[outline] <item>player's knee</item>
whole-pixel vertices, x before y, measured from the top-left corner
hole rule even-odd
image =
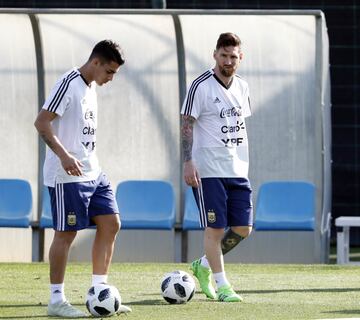
[[[54,242],[59,245],[64,246],[70,246],[75,238],[77,233],[76,231],[63,231],[65,232],[59,231],[55,231],[54,238]]]
[[[240,236],[244,239],[248,237],[251,234],[252,230],[252,226],[245,226],[241,227],[233,227],[231,228],[233,232]]]
[[[220,242],[224,235],[224,229],[222,228],[215,228],[207,227],[204,234],[205,236],[205,240],[211,241],[216,243]]]
[[[225,234],[222,240],[221,241],[221,245],[222,253],[225,254],[232,250],[235,246],[236,247],[243,239],[244,238],[234,232],[230,229],[225,233]]]
[[[99,216],[95,217],[94,221],[97,226],[97,231],[99,235],[106,237],[115,237],[118,232],[120,228],[120,223],[119,216],[117,215],[101,215],[103,216]]]
[[[113,220],[115,221],[109,225],[108,229],[109,229],[111,230],[107,230],[112,234],[115,235],[119,232],[121,225],[121,223],[119,219],[118,218]]]
[[[115,232],[118,233],[121,228],[121,221],[118,219],[115,225]]]

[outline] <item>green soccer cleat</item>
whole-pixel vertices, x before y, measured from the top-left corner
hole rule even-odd
[[[211,274],[212,274],[211,270],[205,267],[201,266],[201,259],[199,259],[192,262],[190,268],[192,271],[194,275],[198,280],[201,288],[204,294],[210,299],[216,299],[216,293],[211,281]]]
[[[225,285],[221,287],[219,287],[217,293],[217,297],[218,301],[225,302],[239,302],[243,301],[243,298],[235,292],[231,286],[229,285]]]

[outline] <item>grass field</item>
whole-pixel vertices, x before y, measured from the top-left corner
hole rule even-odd
[[[198,290],[192,301],[184,305],[168,305],[160,295],[160,281],[164,273],[178,269],[187,271],[188,266],[184,264],[152,264],[146,263],[126,264],[114,263],[111,268],[110,282],[119,288],[124,303],[134,309],[131,314],[112,318],[133,320],[134,319],[152,319],[156,320],[169,319],[293,319],[360,318],[360,266],[314,265],[271,265],[227,264],[227,274],[234,287],[244,298],[244,303],[223,303],[207,300]],[[11,264],[1,263],[0,268],[0,319],[46,319],[46,307],[48,299],[48,265],[43,263],[21,264]],[[89,263],[77,264],[71,263],[68,267],[65,285],[67,297],[73,304],[84,310],[84,297],[90,284],[91,267]]]

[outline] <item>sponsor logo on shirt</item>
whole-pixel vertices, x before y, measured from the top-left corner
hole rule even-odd
[[[238,120],[235,126],[227,125],[225,125],[221,127],[221,132],[224,133],[233,133],[238,132],[243,129],[245,129],[244,122],[241,122],[240,125]]]
[[[82,133],[85,135],[95,135],[96,131],[96,128],[91,127],[93,126],[87,125],[89,126],[85,126],[83,129]]]
[[[221,109],[220,114],[220,118],[232,117],[241,116],[242,114],[240,105],[239,107],[223,108]]]
[[[245,138],[240,137],[239,138],[235,138],[221,139],[221,140],[224,144],[225,147],[238,146],[242,144],[244,139]]]
[[[90,119],[94,121],[95,119],[95,114],[92,110],[88,109],[87,109],[84,115],[85,120],[89,120]]]
[[[95,139],[96,131],[95,114],[93,110],[89,109],[88,108],[84,114],[85,123],[83,128],[82,131],[83,136],[93,136],[92,139]],[[86,142],[82,142],[83,145],[87,150],[92,151],[95,149],[96,145],[96,141],[84,141]],[[87,138],[83,137],[85,140],[89,139]]]
[[[95,149],[96,145],[96,141],[92,141],[90,142],[82,142],[83,146],[87,149],[91,151],[93,151]]]

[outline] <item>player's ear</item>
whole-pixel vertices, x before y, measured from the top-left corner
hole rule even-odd
[[[94,66],[99,66],[100,64],[100,59],[98,57],[94,57],[91,61],[91,64]]]
[[[243,52],[240,52],[239,57],[240,62],[242,60],[244,56]]]
[[[216,55],[217,51],[216,48],[213,52],[213,58],[216,59]]]

